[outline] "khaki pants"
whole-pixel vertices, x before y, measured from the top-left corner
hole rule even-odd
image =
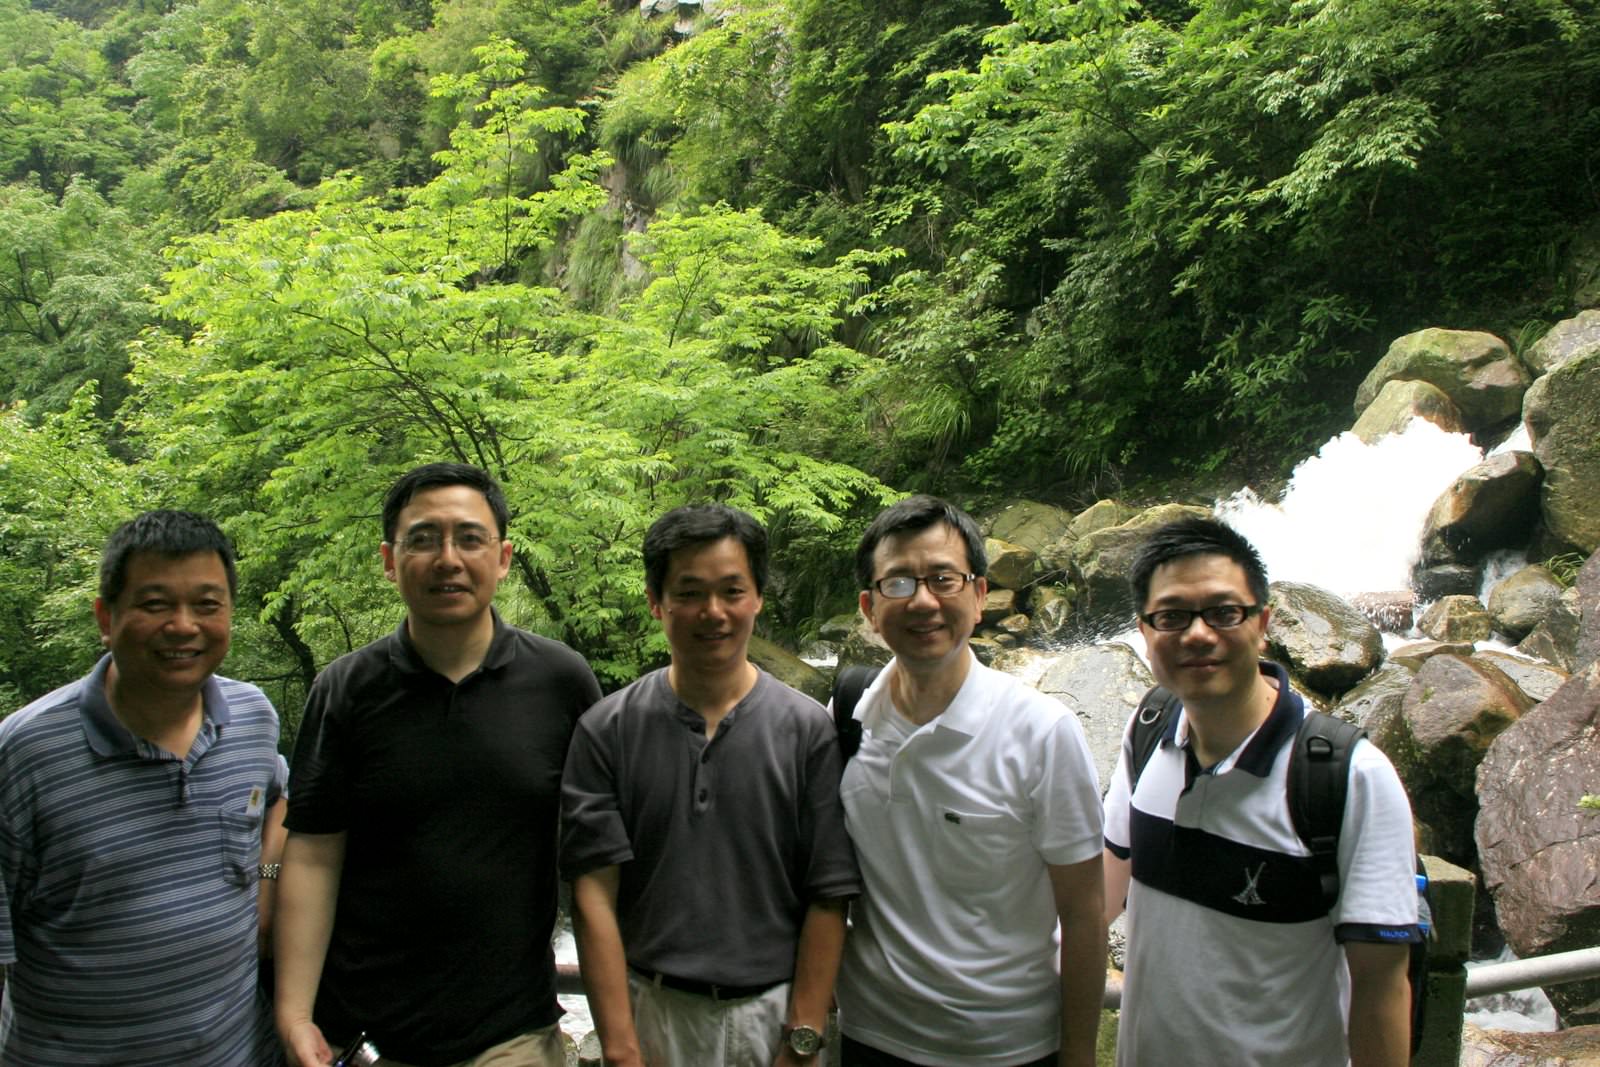
[[[451,1067],[566,1067],[565,1051],[559,1024],[553,1024],[547,1027],[525,1033],[493,1046],[474,1057],[459,1062]],[[380,1056],[377,1067],[410,1067],[406,1064]]]

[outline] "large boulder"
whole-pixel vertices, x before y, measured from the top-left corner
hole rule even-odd
[[[1529,430],[1536,455],[1544,469],[1540,511],[1547,531],[1556,539],[1587,554],[1600,547],[1600,350],[1570,359],[1537,380],[1528,391],[1523,406],[1523,418]]]
[[[839,644],[838,661],[839,666],[858,664],[872,666],[883,666],[892,659],[893,653],[864,618],[860,624]]]
[[[1600,351],[1600,309],[1589,309],[1557,324],[1527,351],[1524,358],[1531,372],[1536,376],[1541,376],[1574,358]]]
[[[1592,554],[1580,569],[1572,587],[1563,597],[1563,603],[1569,606],[1579,621],[1579,633],[1575,643],[1572,664],[1567,668],[1575,673],[1600,657],[1600,551]]]
[[[1404,699],[1414,677],[1416,669],[1390,660],[1347,692],[1329,709],[1329,713],[1352,722],[1367,730],[1372,741],[1387,753],[1396,740],[1396,725],[1403,711]]]
[[[1592,664],[1495,739],[1477,772],[1478,815],[1476,837],[1484,883],[1494,899],[1499,926],[1520,958],[1600,944],[1600,812],[1580,808],[1581,796],[1600,793],[1600,664]],[[1548,987],[1545,991],[1567,1025],[1600,1023],[1600,978]]]
[[[1579,589],[1572,588],[1565,590],[1550,613],[1515,647],[1518,652],[1553,665],[1569,673],[1579,669],[1578,650],[1582,634],[1582,624]]]
[[[1491,590],[1487,606],[1496,630],[1512,641],[1519,641],[1528,635],[1558,607],[1563,590],[1561,584],[1545,566],[1527,565],[1496,584]]]
[[[1076,713],[1093,755],[1102,793],[1108,788],[1129,717],[1143,695],[1154,683],[1153,676],[1131,647],[1121,642],[1107,642],[1078,648],[1064,654],[1045,671],[1038,684],[1039,690],[1058,698]]]
[[[1315,586],[1291,582],[1274,582],[1270,588],[1272,613],[1266,635],[1269,655],[1285,665],[1302,687],[1326,695],[1337,695],[1352,688],[1382,663],[1384,652],[1381,633],[1360,611],[1333,593]]]
[[[830,677],[787,650],[765,638],[753,634],[750,639],[748,654],[751,661],[766,671],[779,681],[806,694],[821,703],[826,704],[830,697],[831,685]]]
[[[990,586],[1013,590],[1022,590],[1031,585],[1038,576],[1038,555],[1036,550],[1019,544],[991,537],[985,540],[985,554],[988,559],[988,582]]]
[[[1073,611],[1073,597],[1070,588],[1054,585],[1035,587],[1031,595],[1034,640],[1050,645],[1066,640],[1071,630]]]
[[[1525,545],[1533,534],[1543,470],[1535,456],[1525,451],[1512,451],[1492,456],[1463,473],[1436,499],[1425,521],[1422,536],[1422,559],[1425,564],[1475,563],[1494,550]]]
[[[1148,509],[1122,524],[1097,530],[1072,544],[1060,543],[1052,551],[1077,577],[1081,594],[1075,610],[1080,625],[1089,632],[1106,634],[1120,632],[1133,623],[1136,609],[1128,585],[1132,559],[1149,534],[1157,527],[1188,517],[1210,517],[1210,509],[1174,504],[1166,504]],[[1046,566],[1055,565],[1047,553]]]
[[[1120,525],[1139,515],[1140,508],[1111,499],[1102,499],[1085,509],[1072,519],[1066,534],[1074,540],[1081,539],[1098,530]]]
[[[1395,380],[1419,380],[1431,383],[1449,397],[1460,411],[1468,429],[1474,430],[1501,423],[1517,415],[1531,380],[1527,370],[1502,340],[1487,333],[1449,330],[1431,328],[1396,339],[1358,388],[1354,411],[1358,417],[1372,404],[1385,384]]]
[[[992,624],[1017,612],[1019,599],[1018,594],[1012,589],[990,587],[981,610],[981,621],[985,624]]]
[[[1385,383],[1371,404],[1364,410],[1350,431],[1369,445],[1386,435],[1402,433],[1414,418],[1424,418],[1450,433],[1464,432],[1461,413],[1454,403],[1444,392],[1427,382],[1414,380],[1403,381],[1392,380]]]
[[[1554,694],[1569,678],[1569,673],[1552,664],[1523,656],[1494,650],[1485,650],[1471,653],[1472,658],[1488,664],[1501,671],[1534,703],[1542,702]]]
[[[1507,677],[1491,665],[1455,656],[1437,655],[1422,663],[1405,696],[1395,741],[1387,750],[1406,787],[1415,815],[1424,828],[1423,850],[1465,867],[1474,866],[1473,821],[1477,812],[1477,767],[1495,737],[1520,718],[1532,703]]]
[[[1526,1032],[1481,1028],[1469,1022],[1464,1025],[1459,1067],[1600,1067],[1600,1026],[1582,1026],[1554,1032]]]
[[[1414,569],[1411,578],[1411,587],[1419,600],[1428,601],[1451,595],[1474,595],[1481,585],[1482,569],[1480,565],[1450,563],[1427,566],[1419,563]]]
[[[1037,554],[1064,537],[1073,519],[1071,513],[1060,508],[1034,501],[1020,500],[1009,503],[988,519],[984,526],[988,536],[1030,549]]]
[[[1442,598],[1434,603],[1418,622],[1418,629],[1426,636],[1441,642],[1474,642],[1487,639],[1493,631],[1493,621],[1487,610],[1476,597],[1457,595]]]

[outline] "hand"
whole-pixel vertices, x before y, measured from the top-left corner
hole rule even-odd
[[[280,1025],[279,1030],[290,1067],[327,1067],[334,1061],[335,1053],[314,1022],[307,1018]]]
[[[773,1062],[773,1067],[814,1067],[818,1059],[817,1055],[801,1057],[794,1053],[785,1042]]]

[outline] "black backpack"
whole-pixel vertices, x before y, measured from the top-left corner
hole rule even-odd
[[[1319,879],[1323,903],[1331,911],[1338,898],[1340,887],[1337,856],[1353,748],[1366,734],[1365,729],[1309,708],[1295,738],[1286,784],[1291,820],[1298,836],[1310,851],[1311,864]],[[1128,741],[1130,794],[1181,704],[1178,696],[1157,685],[1145,693],[1138,706]],[[1420,1046],[1424,1020],[1426,961],[1431,929],[1431,902],[1425,872],[1418,857],[1419,918],[1425,930],[1422,940],[1411,945],[1408,975],[1412,995],[1411,1047],[1414,1054]]]
[[[860,722],[854,718],[854,710],[861,696],[883,668],[863,665],[852,665],[838,669],[833,685],[831,703],[839,745],[844,760],[848,761],[859,749],[862,732]]]

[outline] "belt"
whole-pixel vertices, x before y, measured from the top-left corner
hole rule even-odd
[[[716,1001],[725,1001],[749,998],[767,992],[788,979],[751,985],[725,985],[699,980],[682,978],[655,971],[630,968],[641,980],[658,987],[663,987],[709,998]]]

